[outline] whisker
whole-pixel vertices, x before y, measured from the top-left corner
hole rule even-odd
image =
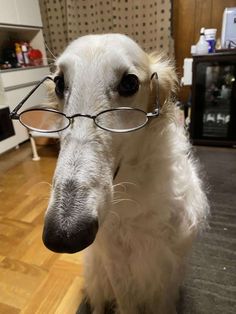
[[[125,195],[129,194],[125,191],[114,191],[113,193],[114,197],[116,195],[120,195],[125,194]]]
[[[127,198],[122,198],[124,199],[120,199],[114,200],[113,199],[112,204],[118,204],[125,201],[132,202],[136,204],[136,205],[140,205],[137,201]]]
[[[125,181],[123,182],[121,183],[123,184],[130,185],[137,186],[139,185],[133,182]]]
[[[125,181],[123,182],[118,183],[114,185],[113,184],[114,192],[117,192],[114,190],[121,187],[125,193],[126,191],[127,193],[128,185],[136,187],[138,187],[138,186],[137,184],[132,182]]]
[[[46,181],[40,181],[42,182],[38,182],[38,184],[43,184],[47,185],[51,188],[52,188],[52,184]]]

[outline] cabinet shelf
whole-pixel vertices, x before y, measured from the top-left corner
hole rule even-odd
[[[41,28],[21,28],[21,26],[9,28],[10,27],[1,27],[1,23],[0,26],[0,47],[3,47],[5,42],[9,41],[13,41],[20,42],[18,41],[28,42],[34,49],[38,49],[42,52],[43,58],[43,65],[47,65],[47,60],[45,48],[44,44],[44,40],[42,30]],[[0,50],[0,58],[2,53],[1,48]],[[18,69],[20,68],[15,68]],[[11,70],[13,69],[8,69]]]
[[[39,30],[44,28],[41,26],[22,25],[16,24],[4,23],[0,23],[0,28],[5,30],[6,31],[12,31],[16,30],[18,31],[23,30],[21,31],[30,30]]]
[[[43,68],[48,67],[48,65],[42,65],[40,66],[32,66],[17,68],[12,68],[1,70],[0,71],[1,74],[9,72],[15,72],[29,70]]]

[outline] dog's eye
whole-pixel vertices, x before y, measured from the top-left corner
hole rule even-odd
[[[122,96],[131,96],[137,92],[139,88],[139,80],[137,76],[133,74],[128,74],[124,76],[123,77],[121,81],[118,86],[118,93]]]
[[[62,75],[57,75],[59,76],[55,76],[54,80],[55,84],[55,91],[56,95],[60,98],[63,98],[64,94],[65,87],[64,76]]]

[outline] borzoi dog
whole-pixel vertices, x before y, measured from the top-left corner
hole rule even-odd
[[[177,78],[172,64],[166,59],[155,54],[147,55],[131,38],[118,34],[106,34],[84,36],[72,42],[57,60],[57,71],[54,80],[60,110],[70,118],[70,125],[61,132],[61,147],[53,182],[52,192],[45,218],[43,241],[48,248],[56,252],[73,253],[87,248],[84,264],[85,272],[85,293],[93,314],[103,314],[107,303],[114,303],[114,314],[163,314],[174,313],[178,291],[182,279],[185,257],[190,249],[193,238],[204,223],[207,214],[208,204],[198,173],[198,165],[190,152],[191,148],[183,128],[179,123],[172,95],[176,88]]]

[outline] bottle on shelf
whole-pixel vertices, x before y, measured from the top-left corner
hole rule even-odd
[[[28,55],[28,44],[25,42],[21,44],[21,47],[24,64],[27,66],[30,65],[30,61]]]
[[[208,43],[208,51],[209,53],[213,53],[215,52],[216,40],[216,35],[217,29],[205,29],[205,38]]]
[[[23,66],[24,63],[23,56],[20,44],[19,43],[15,43],[15,48],[17,60],[19,65],[22,66]]]
[[[205,29],[206,28],[201,28],[200,32],[200,36],[199,40],[196,45],[196,53],[197,55],[201,55],[208,54],[208,49],[209,45],[205,38],[205,33],[204,35]]]

